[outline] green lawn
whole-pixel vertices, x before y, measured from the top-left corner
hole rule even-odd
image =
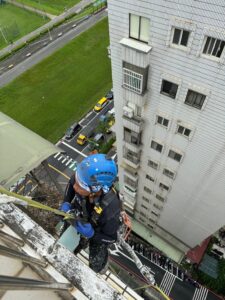
[[[38,15],[9,4],[0,5],[0,28],[1,26],[0,33],[0,49],[6,47],[10,41],[14,41],[18,39],[39,27],[49,21],[49,19],[44,19]],[[6,39],[8,42],[7,44]]]
[[[81,1],[82,0],[16,0],[19,2],[24,4],[38,9],[54,15],[58,15],[64,12],[66,8],[67,9],[68,9]]]
[[[75,121],[79,120],[111,87],[111,75],[110,60],[107,55],[107,51],[106,47],[109,45],[108,26],[107,18],[105,19],[75,39],[63,48],[21,76],[5,87],[0,90],[0,111],[2,111],[21,123],[52,142],[56,142],[63,134],[67,127]]]

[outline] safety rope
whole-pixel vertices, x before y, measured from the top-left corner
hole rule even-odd
[[[62,211],[51,207],[43,204],[32,199],[18,194],[13,192],[11,192],[0,186],[0,194],[4,194],[10,197],[17,198],[15,199],[9,199],[8,203],[12,202],[19,205],[35,207],[36,208],[41,209],[52,212],[55,214],[65,217],[65,219],[74,219],[74,215],[72,214],[66,213]],[[0,205],[4,203],[1,203],[1,195],[0,196]],[[19,198],[22,201],[18,201]]]

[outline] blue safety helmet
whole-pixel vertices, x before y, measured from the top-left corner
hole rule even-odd
[[[94,154],[85,158],[82,162],[78,164],[76,172],[76,179],[79,185],[86,190],[92,192],[97,192],[102,189],[106,193],[108,192],[116,178],[117,174],[117,167],[115,161],[110,158],[108,158],[103,154]]]

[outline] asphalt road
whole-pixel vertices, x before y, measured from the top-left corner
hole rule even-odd
[[[217,296],[206,288],[201,285],[199,289],[195,287],[189,283],[183,281],[182,276],[179,276],[174,269],[170,271],[167,270],[157,264],[154,259],[152,261],[150,256],[147,258],[137,252],[136,253],[143,264],[149,267],[154,275],[157,284],[171,299],[176,300],[220,300]],[[127,272],[130,276],[135,277],[137,281],[139,281],[141,286],[148,284],[141,274],[131,258],[124,248],[120,246],[114,244],[112,250],[110,250],[110,259],[119,266]]]
[[[93,15],[79,23],[73,22],[66,23],[54,29],[15,53],[15,54],[1,62],[0,63],[0,87],[5,85],[30,68],[52,54],[54,52],[61,48],[70,41],[94,25],[102,19],[107,16],[107,12],[105,10],[100,12],[95,15]],[[8,67],[13,66],[12,68]]]

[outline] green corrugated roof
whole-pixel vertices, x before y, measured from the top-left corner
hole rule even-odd
[[[61,151],[60,149],[51,143],[17,122],[6,115],[0,112],[0,184],[7,189],[18,181],[22,177],[30,171],[36,167],[44,160],[54,153]]]

